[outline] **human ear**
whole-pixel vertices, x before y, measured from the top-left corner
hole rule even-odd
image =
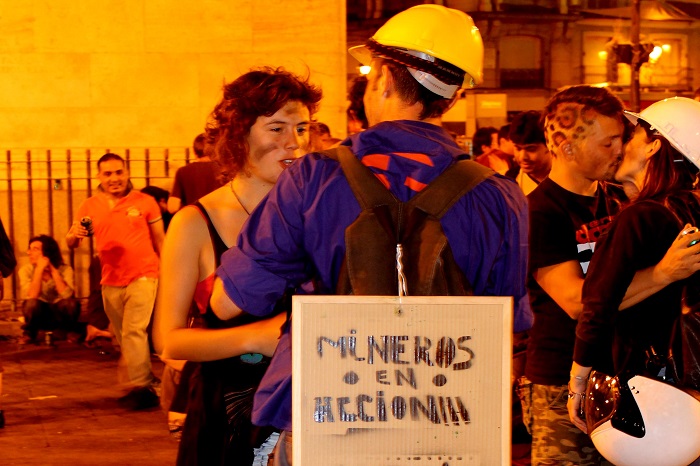
[[[574,158],[574,154],[573,145],[567,140],[565,140],[560,146],[562,152],[565,158],[569,159],[567,160],[571,160]]]
[[[650,144],[648,145],[647,154],[647,159],[651,157],[659,151],[662,145],[661,141],[659,139],[655,138],[654,138]]]
[[[382,65],[381,70],[381,75],[379,83],[380,88],[382,91],[382,96],[387,98],[393,90],[394,86],[394,79],[389,67],[386,65]]]

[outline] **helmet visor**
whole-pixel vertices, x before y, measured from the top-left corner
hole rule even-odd
[[[587,384],[586,393],[584,401],[584,409],[587,427],[589,435],[598,427],[612,418],[616,411],[620,395],[619,388],[619,380],[615,377],[611,377],[596,370],[592,371]]]
[[[639,392],[630,382],[631,374],[625,372],[621,377],[611,377],[593,370],[587,385],[585,404],[586,421],[589,435],[597,428],[609,420],[613,428],[628,435],[639,438],[644,437],[646,429],[643,417],[634,394]]]

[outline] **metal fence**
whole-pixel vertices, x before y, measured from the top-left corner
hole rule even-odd
[[[13,245],[18,262],[15,272],[4,281],[4,297],[0,305],[0,309],[16,309],[21,302],[17,269],[29,261],[26,253],[29,238],[43,233],[55,238],[61,247],[64,258],[74,269],[76,298],[86,298],[89,294],[88,267],[94,251],[92,241],[87,241],[75,250],[67,249],[65,236],[81,203],[92,194],[98,186],[96,161],[105,153],[112,152],[124,157],[135,190],[150,185],[158,186],[170,191],[175,170],[191,160],[191,148],[82,148],[78,149],[13,149],[4,151],[4,160],[0,160],[0,215]]]

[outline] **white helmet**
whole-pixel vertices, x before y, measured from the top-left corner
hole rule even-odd
[[[451,98],[460,87],[473,87],[483,82],[483,59],[484,51],[483,42],[479,31],[471,17],[462,11],[433,4],[422,4],[407,9],[390,18],[365,45],[350,48],[349,53],[364,65],[369,65],[373,56],[383,56],[405,65],[416,80],[429,90],[445,98]]]
[[[639,118],[651,125],[652,129],[657,131],[676,149],[697,167],[700,168],[700,102],[684,97],[673,97],[653,103],[639,114],[625,111],[625,115],[635,126]]]
[[[585,402],[586,420],[590,437],[598,451],[609,461],[618,466],[686,466],[700,456],[700,393],[693,390],[682,389],[661,381],[638,375],[621,384],[619,379],[593,371],[588,383]]]

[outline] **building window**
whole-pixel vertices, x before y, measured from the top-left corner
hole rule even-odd
[[[692,85],[692,77],[686,61],[686,40],[685,36],[673,34],[651,34],[643,40],[653,44],[655,49],[648,61],[640,70],[640,85],[645,86],[678,90],[689,90]]]
[[[593,33],[584,33],[583,42],[583,48],[584,84],[596,84],[610,81],[609,77],[610,71],[608,71],[609,65],[608,60],[611,52],[610,47],[612,36],[612,32],[597,32]]]
[[[690,89],[692,82],[692,76],[688,67],[686,57],[687,39],[685,35],[679,34],[651,34],[640,37],[640,42],[651,50],[651,54],[642,65],[639,72],[639,82],[642,87],[661,88],[671,90],[685,90]],[[612,41],[612,34],[600,31],[584,33],[584,54],[583,58],[584,72],[584,82],[588,84],[607,82],[621,86],[628,86],[630,82],[630,65],[619,61],[620,57],[612,56],[614,43],[625,44],[630,42],[623,38]]]
[[[545,87],[544,78],[544,70],[542,64],[542,42],[540,38],[532,36],[508,36],[501,38],[499,46],[500,87],[505,89],[528,88],[541,88]]]

